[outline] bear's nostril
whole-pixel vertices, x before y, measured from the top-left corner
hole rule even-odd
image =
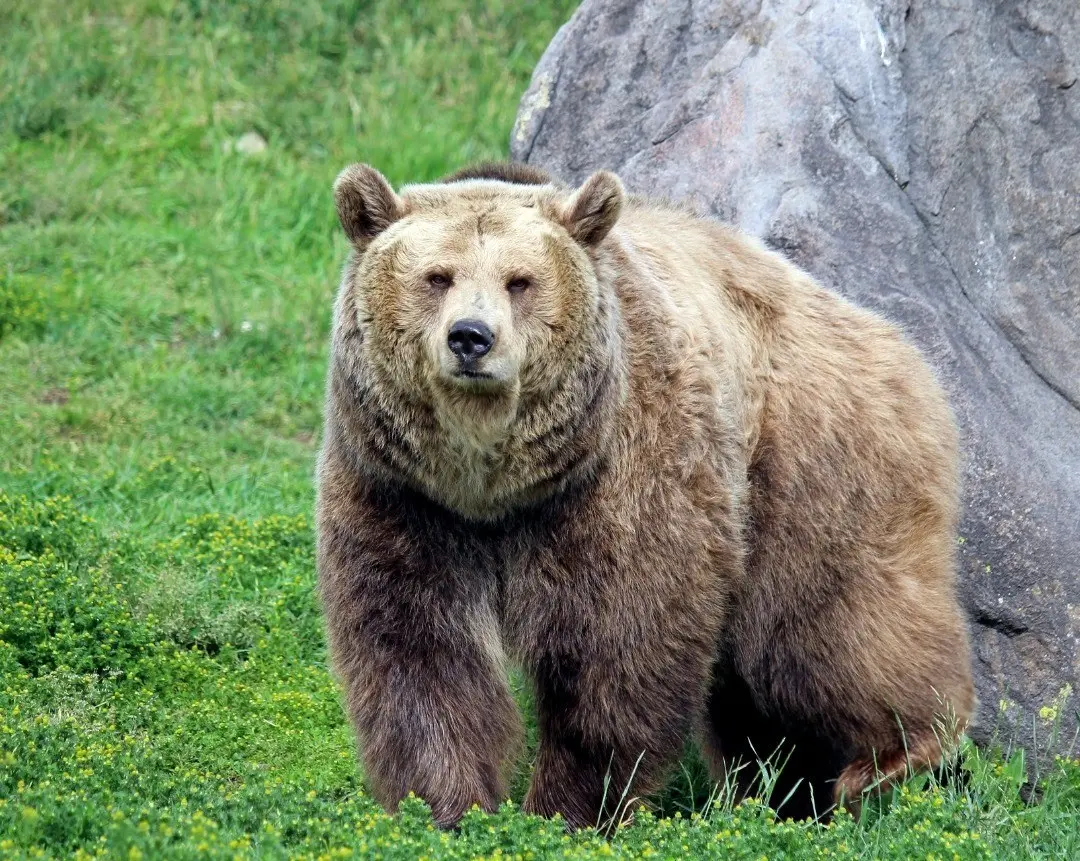
[[[491,329],[481,321],[475,320],[461,320],[453,324],[449,331],[447,343],[451,352],[462,362],[471,361],[484,355],[490,351],[494,343],[495,337]]]

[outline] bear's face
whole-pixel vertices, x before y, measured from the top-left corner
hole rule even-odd
[[[352,166],[340,175],[334,187],[340,219],[358,254],[351,286],[354,304],[373,370],[396,390],[433,405],[442,422],[483,444],[509,427],[523,398],[541,398],[556,389],[585,347],[598,300],[597,278],[586,249],[603,239],[617,219],[623,198],[622,186],[613,174],[598,173],[573,194],[547,186],[526,186],[480,180],[439,185],[406,187],[398,197],[380,174],[366,166]]]

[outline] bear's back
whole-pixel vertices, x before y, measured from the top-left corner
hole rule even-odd
[[[708,352],[719,373],[728,376],[739,404],[750,460],[763,433],[792,449],[795,461],[811,457],[798,443],[834,444],[820,438],[824,431],[846,432],[868,447],[879,445],[890,451],[886,460],[895,467],[914,450],[934,452],[936,463],[949,463],[955,456],[956,432],[943,392],[923,359],[896,326],[827,289],[777,253],[732,227],[664,205],[635,200],[619,221],[619,233],[644,276],[638,284],[681,341],[695,351]],[[897,446],[897,426],[909,437],[906,445]]]

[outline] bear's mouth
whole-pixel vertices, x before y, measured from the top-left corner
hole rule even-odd
[[[468,368],[460,368],[454,376],[472,380],[494,380],[495,378],[492,374],[474,369]]]
[[[458,367],[450,376],[449,380],[457,390],[463,393],[491,395],[498,394],[504,391],[506,387],[506,381],[496,374],[478,369],[474,367]]]

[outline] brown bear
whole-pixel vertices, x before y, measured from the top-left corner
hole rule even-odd
[[[958,462],[955,422],[931,370],[895,327],[827,290],[777,255],[733,229],[662,203],[627,196],[617,176],[601,170],[570,190],[531,167],[486,165],[434,183],[394,190],[377,170],[358,164],[340,173],[334,188],[339,219],[353,246],[336,302],[318,496],[318,568],[330,644],[373,794],[391,811],[409,791],[427,800],[438,823],[451,826],[474,804],[489,811],[506,798],[506,777],[522,728],[507,682],[507,664],[522,666],[534,685],[540,741],[524,809],[583,827],[618,813],[616,801],[653,792],[693,735],[719,780],[735,761],[776,756],[786,762],[771,800],[788,816],[812,815],[913,770],[937,766],[974,707],[968,638],[953,584]],[[734,777],[749,792],[751,768]]]

